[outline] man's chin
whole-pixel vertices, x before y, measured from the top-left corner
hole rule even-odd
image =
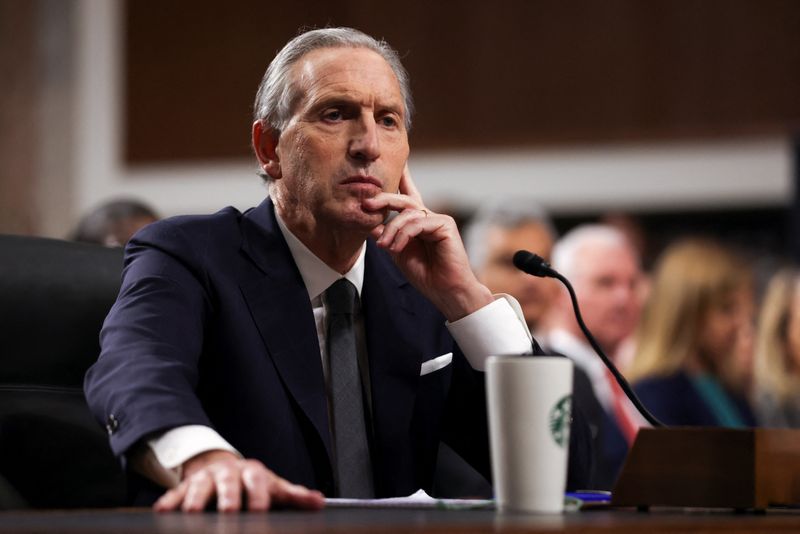
[[[346,220],[346,224],[355,231],[359,231],[366,234],[370,233],[373,229],[383,223],[386,218],[384,212],[368,212],[358,209],[347,215]]]

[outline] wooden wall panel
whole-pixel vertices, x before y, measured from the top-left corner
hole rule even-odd
[[[0,70],[4,79],[0,84],[0,233],[20,234],[27,235],[36,233],[39,225],[36,192],[38,179],[37,172],[37,149],[38,119],[37,110],[40,76],[38,70],[36,38],[38,3],[21,0],[0,0]]]
[[[294,3],[245,0],[223,4],[215,0],[128,1],[126,12],[126,156],[130,164],[248,157],[250,106],[258,83],[270,58],[301,26],[350,25],[386,39],[402,53],[411,77],[418,109],[411,143],[417,149],[525,146],[786,133],[800,126],[800,2],[789,0],[649,0],[619,0],[564,2],[554,0],[462,1],[457,3],[412,1],[392,4],[359,0],[318,0]]]

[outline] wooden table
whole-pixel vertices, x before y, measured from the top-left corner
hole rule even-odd
[[[466,510],[457,511],[397,509],[329,509],[317,512],[275,511],[268,514],[155,514],[147,509],[106,510],[0,512],[0,533],[47,533],[51,532],[74,533],[216,533],[223,534],[274,533],[447,533],[451,532],[468,533],[500,532],[505,533],[590,532],[611,532],[620,533],[643,532],[650,534],[670,532],[733,532],[740,533],[800,531],[800,512],[784,510],[759,515],[719,511],[654,510],[650,512],[638,512],[632,509],[596,510],[555,515],[529,515],[496,513],[492,511]]]

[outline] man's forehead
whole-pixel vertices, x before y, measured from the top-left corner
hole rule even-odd
[[[294,81],[299,89],[304,90],[311,89],[314,85],[323,84],[327,82],[346,82],[351,79],[357,77],[363,81],[368,80],[385,84],[389,84],[400,93],[400,87],[395,74],[388,62],[379,54],[371,49],[360,47],[326,47],[312,50],[303,55],[294,65],[292,71]]]
[[[636,255],[630,246],[624,243],[585,243],[578,251],[576,255],[576,271],[589,277],[601,276],[608,273],[618,273],[624,271],[638,271],[639,265]]]
[[[550,249],[553,244],[551,235],[549,231],[541,222],[535,221],[526,221],[522,223],[511,227],[496,224],[489,227],[489,237],[488,241],[496,246],[496,248],[523,247],[544,246]]]

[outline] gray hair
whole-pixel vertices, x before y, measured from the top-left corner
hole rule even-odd
[[[151,219],[156,220],[160,218],[158,214],[153,208],[141,201],[131,198],[120,198],[105,202],[84,215],[79,222],[71,237],[74,241],[107,245],[111,238],[119,244],[124,245],[130,235],[123,235],[125,224],[132,220],[139,219]]]
[[[631,250],[638,262],[638,256],[626,236],[619,230],[614,227],[603,224],[585,224],[576,227],[563,236],[554,246],[552,257],[552,267],[568,278],[574,277],[576,273],[576,266],[582,261],[579,257],[581,250],[588,245],[613,247],[624,246]]]
[[[306,54],[316,49],[325,48],[365,48],[373,51],[383,57],[392,69],[398,81],[405,106],[405,129],[410,130],[413,105],[408,74],[402,64],[398,53],[383,40],[378,40],[360,31],[350,28],[338,27],[334,28],[313,29],[300,34],[288,42],[278,53],[267,68],[258,89],[254,105],[254,120],[265,122],[279,136],[291,117],[292,108],[300,97],[289,76],[292,66]]]
[[[489,254],[489,233],[494,228],[511,229],[516,228],[524,224],[533,223],[542,226],[554,242],[557,237],[557,233],[546,211],[539,205],[533,201],[523,198],[508,198],[498,200],[481,206],[476,212],[470,222],[464,234],[465,247],[467,251],[472,269],[477,272],[484,268]]]

